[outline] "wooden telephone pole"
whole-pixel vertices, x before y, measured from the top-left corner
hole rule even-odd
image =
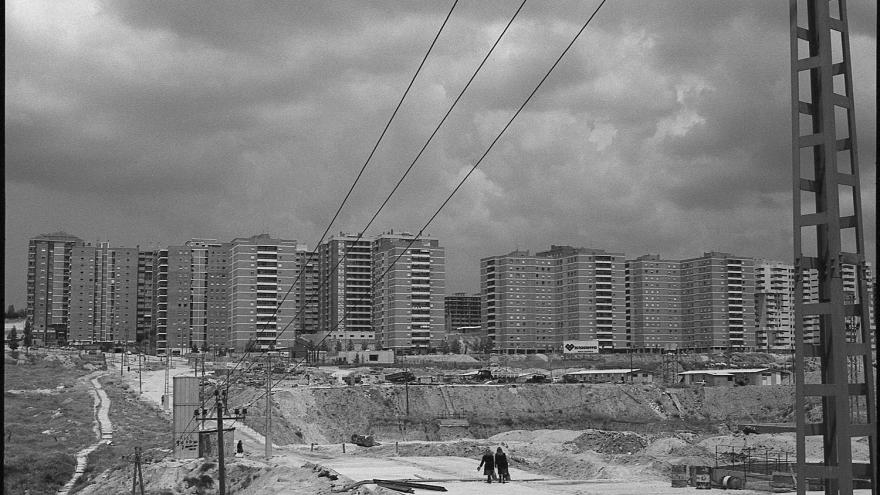
[[[223,428],[224,420],[244,420],[247,413],[247,408],[240,409],[235,408],[233,416],[228,414],[228,409],[226,404],[227,398],[225,391],[221,394],[219,390],[214,390],[215,396],[217,431],[218,468],[219,486],[218,495],[226,495],[225,474],[225,453],[223,435]],[[194,414],[196,420],[206,421],[210,420],[207,409],[202,409],[202,415],[199,419],[199,409],[195,409]]]
[[[271,426],[271,385],[272,375],[271,354],[267,352],[266,383],[266,417],[265,440],[265,455],[267,459],[272,457]]]

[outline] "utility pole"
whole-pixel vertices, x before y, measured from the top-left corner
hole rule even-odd
[[[632,383],[632,347],[630,347],[629,350],[629,382]]]
[[[267,459],[272,457],[271,425],[271,369],[271,354],[267,353],[266,382],[266,417],[265,440],[265,455]]]
[[[166,361],[165,378],[164,387],[163,404],[163,408],[167,410],[169,401],[168,399],[169,391],[169,383],[170,371],[171,355],[170,350],[166,343]]]
[[[219,392],[215,390],[217,414],[218,449],[219,493],[221,495],[225,495],[225,471],[224,454],[223,429],[223,409]]]
[[[867,438],[871,493],[878,494],[878,427],[873,353],[877,348],[871,343],[868,286],[869,275],[865,257],[861,194],[849,30],[845,0],[789,0],[791,67],[792,176],[795,277],[795,352],[794,361],[797,474],[796,489],[799,495],[807,492],[807,478],[822,479],[826,495],[852,495],[854,488],[852,438]],[[823,464],[807,463],[806,448],[808,437],[822,437]],[[817,357],[820,362],[820,383],[807,383],[806,369]],[[818,283],[818,293],[812,301],[804,298],[804,278],[811,277]],[[808,405],[821,399],[821,422],[814,422],[808,415]],[[853,275],[851,285],[855,297],[848,299],[844,281],[847,270]],[[804,327],[804,317],[812,317],[818,324],[818,332],[808,332]],[[847,320],[858,322],[858,330],[848,333]],[[849,372],[850,366],[858,369],[854,377]]]
[[[202,404],[204,403],[204,395],[205,379],[204,364],[202,364],[202,371],[201,376],[199,380],[199,403]],[[195,366],[195,376],[199,378],[198,368],[199,370],[199,362],[197,361],[194,366]]]
[[[214,391],[216,405],[217,437],[218,459],[219,495],[225,495],[225,454],[223,436],[223,423],[225,419],[244,421],[247,411],[246,407],[240,410],[236,408],[232,416],[228,416],[228,411],[226,404],[227,397],[225,391],[221,394],[219,390]],[[210,420],[207,409],[202,409],[202,417],[199,419],[199,409],[194,410],[194,419],[204,421]],[[223,415],[225,410],[227,415]]]
[[[139,394],[142,394],[142,360],[143,356],[139,352],[138,357],[138,365],[139,387]]]
[[[141,495],[145,495],[142,470],[141,465],[141,455],[142,451],[141,447],[135,447],[135,454],[128,456],[122,456],[127,460],[133,463],[133,472],[132,495],[136,495],[138,486],[139,486]]]
[[[404,375],[405,385],[405,391],[406,411],[406,415],[408,420],[410,413],[410,408],[408,391],[409,375],[409,369],[407,364],[406,370],[406,374]]]

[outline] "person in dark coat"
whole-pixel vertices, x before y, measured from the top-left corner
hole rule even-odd
[[[500,447],[498,447],[494,457],[494,461],[498,472],[498,477],[501,483],[505,483],[510,480],[510,477],[508,469],[508,461],[506,455]]]
[[[493,478],[495,477],[494,468],[494,458],[492,453],[490,449],[486,448],[483,455],[479,466],[478,467],[478,471],[482,468],[484,473],[487,477],[487,483],[491,483]]]
[[[237,454],[243,454],[244,452],[243,448],[243,444],[241,440],[239,440],[237,444]]]

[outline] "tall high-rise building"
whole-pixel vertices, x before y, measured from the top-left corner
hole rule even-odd
[[[154,322],[156,341],[156,349],[159,354],[187,354],[193,347],[193,337],[190,322],[190,313],[192,276],[191,249],[187,246],[170,246],[166,249],[158,249],[154,266]]]
[[[793,352],[794,340],[794,305],[795,301],[794,270],[793,265],[782,262],[756,259],[755,272],[755,317],[756,349],[768,352]]]
[[[462,327],[477,327],[481,325],[481,298],[479,294],[475,295],[468,295],[464,293],[455,293],[454,295],[445,297],[444,307],[445,309],[445,331],[448,333],[453,332]]]
[[[753,259],[735,256],[727,253],[709,252],[700,257],[682,261],[682,284],[684,347],[688,348],[714,350],[747,349],[755,347],[754,323],[755,319],[754,301],[755,293],[755,263]]]
[[[556,315],[559,321],[563,340],[597,340],[600,349],[627,348],[625,320],[625,257],[623,253],[610,253],[600,249],[576,248],[568,246],[552,246],[549,251],[536,253],[539,258],[553,258],[556,278]]]
[[[850,304],[863,302],[859,299],[858,286],[859,279],[856,266],[843,263],[841,273],[846,304]],[[804,271],[803,285],[804,289],[804,303],[820,303],[818,287],[818,272],[814,269]],[[817,344],[821,343],[819,316],[810,316],[804,318],[804,338],[807,343]],[[867,262],[861,275],[864,279],[867,295],[864,302],[870,305],[873,295],[874,278],[871,263]],[[846,327],[852,330],[852,334],[856,335],[855,326],[860,324],[857,317],[847,317]],[[874,308],[869,306],[869,323],[871,327],[870,335],[874,335],[875,317]]]
[[[310,250],[303,246],[298,246],[296,253],[299,279],[297,283],[297,302],[298,336],[312,335],[317,337],[319,330],[319,268],[318,253]]]
[[[63,232],[41,235],[28,240],[27,316],[32,324],[32,330],[35,345],[51,345],[62,344],[67,341],[68,325],[68,313],[70,290],[70,255],[73,247],[85,245],[81,239]]]
[[[136,341],[144,351],[155,352],[155,336],[153,332],[153,323],[154,265],[156,258],[156,252],[151,250],[145,251],[138,251],[137,285],[136,332]]]
[[[318,283],[319,287],[318,316],[318,328],[321,336],[336,342],[351,342],[356,346],[363,348],[375,342],[372,308],[373,300],[373,237],[358,237],[357,235],[341,233],[331,237],[318,247]]]
[[[110,342],[120,344],[135,344],[137,336],[138,280],[138,248],[112,248],[105,242],[94,246],[76,246],[71,249],[70,262],[70,293],[68,313],[69,343],[80,343]]]
[[[377,236],[373,245],[373,324],[378,344],[383,348],[392,349],[401,354],[425,353],[437,348],[444,337],[445,257],[445,250],[436,239],[418,238],[408,233],[385,233]]]
[[[221,297],[225,299],[225,291],[221,293],[210,290],[218,288],[215,284],[223,279],[227,269],[228,259],[227,249],[220,243],[213,239],[192,239],[184,244],[190,249],[191,256],[190,313],[190,324],[193,340],[192,345],[199,349],[208,349],[210,343],[216,346],[226,338],[219,339],[217,333],[224,337],[229,324],[222,316],[222,310],[218,311],[220,305],[218,301]]]
[[[494,350],[503,353],[519,353],[552,352],[554,348],[562,345],[561,330],[562,323],[556,312],[558,296],[556,284],[555,261],[549,258],[540,258],[525,251],[518,250],[502,255],[489,257],[481,259],[481,325],[493,342]]]
[[[527,251],[515,251],[505,255],[483,258],[481,264],[482,322],[497,350],[504,353],[527,353],[560,351],[563,340],[597,340],[601,349],[623,348],[627,346],[625,319],[625,263],[623,253],[610,253],[603,250],[551,245],[551,250],[530,255]]]
[[[229,245],[229,262],[230,266],[228,292],[231,332],[229,346],[239,352],[250,350],[260,351],[292,346],[299,328],[296,320],[299,308],[297,302],[302,299],[298,282],[300,255],[297,250],[305,249],[292,240],[273,239],[267,233],[247,238],[236,238]]]
[[[656,255],[645,255],[626,262],[626,311],[627,334],[632,346],[637,349],[650,348],[658,348],[670,350],[677,349],[682,346],[683,336],[681,261],[665,260]]]
[[[205,331],[202,344],[206,349],[213,350],[226,349],[231,338],[230,331],[230,313],[228,288],[229,276],[229,244],[222,244],[212,243],[204,247],[204,262],[206,267],[204,292],[205,302]]]

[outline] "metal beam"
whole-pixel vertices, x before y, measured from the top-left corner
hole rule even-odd
[[[796,263],[795,358],[797,461],[797,494],[806,494],[807,478],[822,479],[826,495],[853,494],[852,437],[868,437],[872,494],[877,495],[877,422],[875,376],[872,357],[875,353],[871,337],[859,180],[859,175],[848,29],[845,0],[790,0],[790,13],[794,251]],[[806,461],[806,439],[814,435],[823,437],[823,469],[809,468]],[[812,355],[818,355],[821,372],[820,383],[806,383],[805,371]],[[818,283],[818,299],[805,301],[803,285],[805,275]],[[818,315],[819,327],[818,338],[804,332],[804,316]],[[800,196],[806,192],[814,196],[815,213],[803,213]],[[845,294],[843,280],[846,274],[855,274],[855,293]],[[817,401],[821,403],[821,422],[809,421],[808,412]],[[855,246],[845,245],[842,230],[854,230]],[[838,194],[840,186],[852,187],[852,198]],[[801,85],[801,74],[809,74],[809,81]],[[801,129],[802,115],[811,125]],[[848,161],[851,170],[837,170]],[[841,217],[841,211],[854,211],[853,215]],[[835,91],[835,75],[840,89],[844,94]],[[841,199],[852,201],[850,205],[841,205]],[[802,160],[801,150],[810,150]],[[839,122],[837,115],[847,116]]]

